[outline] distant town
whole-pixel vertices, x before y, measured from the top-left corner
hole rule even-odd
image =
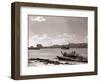
[[[88,44],[86,43],[69,43],[71,44],[61,45],[56,45],[48,46],[44,46],[41,44],[37,44],[36,47],[32,46],[28,47],[28,49],[35,49],[48,48],[59,48],[63,49],[76,48],[87,48],[88,46]]]

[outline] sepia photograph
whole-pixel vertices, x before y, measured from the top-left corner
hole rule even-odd
[[[75,65],[84,64],[88,63],[88,18],[86,17],[80,17],[62,16],[58,16],[40,15],[28,15],[28,66],[44,66],[61,65]]]
[[[98,19],[97,12],[97,7],[91,6],[84,6],[72,5],[52,4],[37,3],[19,2],[15,2],[11,4],[11,43],[11,78],[16,80],[29,79],[51,78],[58,77],[62,77],[92,75],[97,75],[97,67],[98,62],[97,47],[98,44],[97,39],[97,31],[98,33],[97,26],[97,17]]]

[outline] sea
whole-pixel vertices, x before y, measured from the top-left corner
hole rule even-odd
[[[57,60],[57,56],[62,56],[61,52],[65,52],[70,54],[72,51],[75,51],[79,55],[87,58],[88,57],[88,51],[87,51],[87,48],[70,48],[70,49],[61,49],[61,48],[44,48],[44,49],[37,49],[37,50],[28,50],[28,59],[31,59],[31,58],[49,59],[49,60],[56,61]],[[40,62],[37,61],[37,62],[36,61],[28,60],[29,63],[28,63],[28,66],[40,66],[40,65],[45,65],[44,63]],[[78,64],[79,62],[74,62],[74,64]],[[47,65],[47,64],[46,65]]]

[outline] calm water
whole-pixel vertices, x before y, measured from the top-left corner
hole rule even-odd
[[[72,51],[76,51],[76,53],[84,57],[87,57],[87,48],[73,48],[67,49],[53,48],[47,48],[47,49],[33,50],[29,50],[29,54],[28,58],[30,59],[31,58],[39,58],[44,59],[57,60],[55,59],[56,57],[57,56],[62,56],[61,51],[64,52],[71,53]],[[29,64],[33,65],[32,63]],[[34,62],[33,61],[33,63],[34,63]],[[36,63],[36,62],[35,61],[35,63]],[[29,66],[30,66],[31,65],[29,65]]]

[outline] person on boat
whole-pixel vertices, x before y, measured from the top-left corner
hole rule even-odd
[[[75,55],[77,53],[74,51],[72,51],[72,55]]]
[[[61,50],[62,55],[67,55],[67,52],[62,52]]]

